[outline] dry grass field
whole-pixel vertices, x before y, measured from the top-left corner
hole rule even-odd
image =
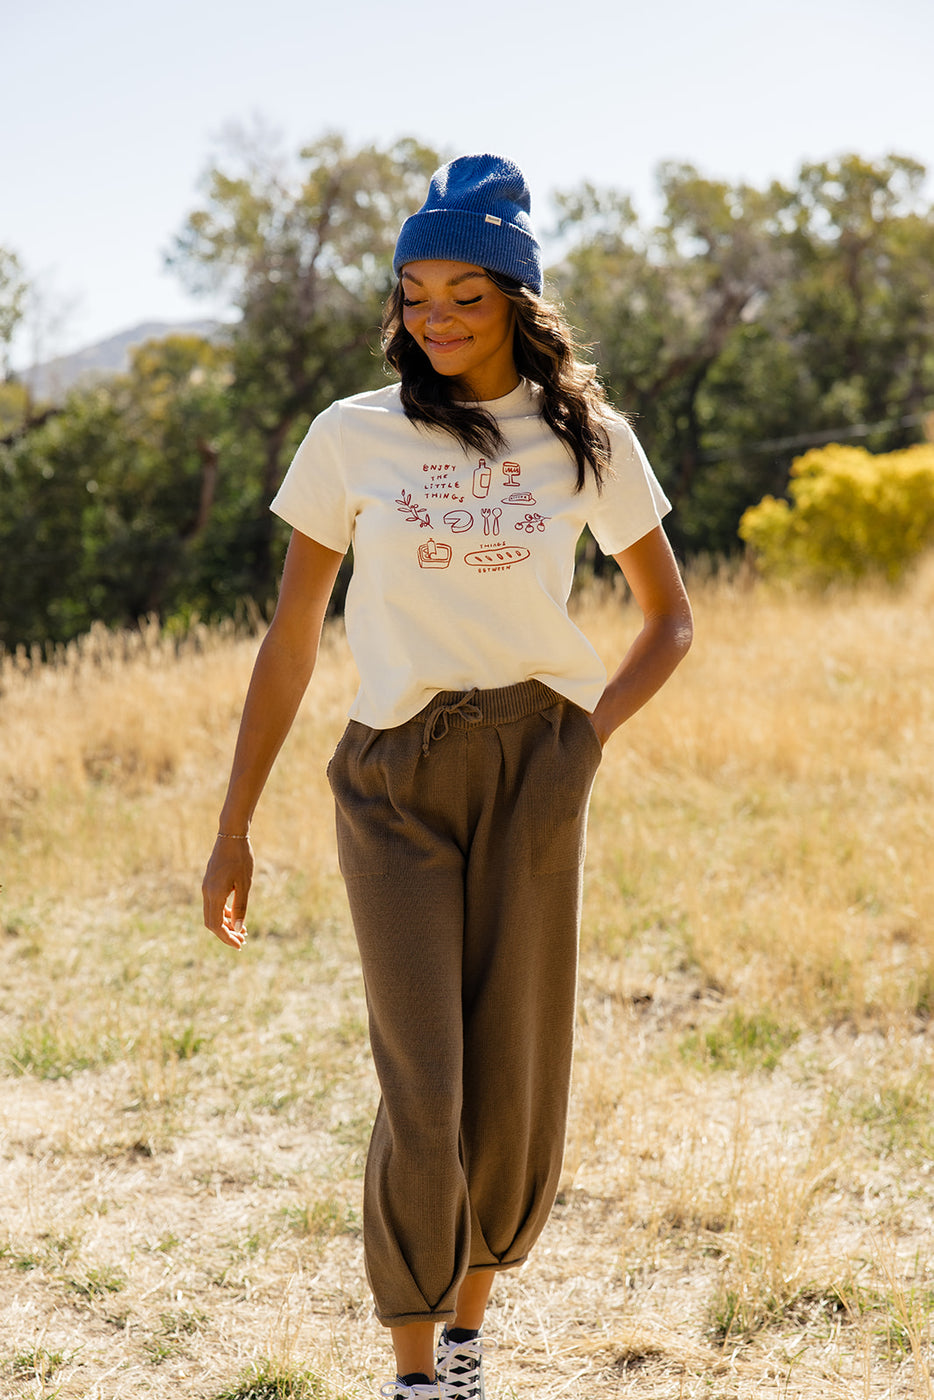
[[[901,590],[809,599],[727,579],[695,580],[696,647],[666,691],[609,745],[592,804],[573,1106],[562,1191],[531,1263],[498,1283],[489,1317],[491,1400],[592,1397],[829,1400],[932,1396],[934,1295],[934,803],[934,566]],[[212,839],[255,640],[197,630],[177,648],[150,629],[134,641],[95,636],[33,673],[7,658],[0,682],[0,1396],[68,1400],[362,1400],[390,1375],[386,1337],[371,1315],[360,1244],[361,1172],[375,1096],[359,973],[335,857],[325,766],[355,684],[339,628],[327,636],[317,677],[254,824],[258,869],[247,948],[236,955],[201,929],[198,882]],[[622,595],[590,593],[577,604],[601,651],[613,658],[637,623]]]

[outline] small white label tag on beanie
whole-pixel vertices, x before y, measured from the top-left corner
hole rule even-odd
[[[485,215],[485,222],[499,226],[501,225],[502,221],[499,217],[489,214]]]

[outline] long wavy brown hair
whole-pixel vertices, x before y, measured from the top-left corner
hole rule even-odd
[[[589,469],[600,489],[610,465],[610,444],[604,421],[609,407],[594,367],[579,358],[580,349],[562,310],[516,281],[488,269],[485,274],[515,307],[514,360],[518,373],[542,388],[541,416],[570,453],[577,468],[577,491],[583,489]],[[509,447],[495,418],[481,407],[454,398],[457,382],[436,372],[424,352],[404,328],[402,283],[398,281],[387,301],[382,322],[382,348],[387,361],[400,374],[402,407],[410,421],[450,433],[465,450],[496,459]]]

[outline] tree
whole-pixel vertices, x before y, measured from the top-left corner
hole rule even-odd
[[[119,418],[108,396],[102,392],[73,396],[62,412],[0,447],[0,559],[0,645],[10,649],[18,644],[65,641],[87,629],[95,618],[106,616],[106,598],[85,567],[86,552],[94,552],[101,534],[99,503],[95,501],[97,464],[122,457]]]
[[[129,622],[148,612],[218,611],[218,591],[204,576],[200,557],[220,534],[229,543],[242,515],[243,470],[236,450],[228,393],[232,375],[230,346],[191,335],[177,335],[143,345],[132,354],[130,372],[114,379],[108,389],[118,415],[126,451],[123,463],[111,463],[97,471],[99,500],[107,506],[110,524],[99,562],[105,576],[124,579],[123,606]],[[218,496],[218,461],[221,451],[229,453],[235,500]],[[217,580],[236,587],[237,568],[227,566]]]
[[[921,410],[934,388],[934,209],[924,198],[925,167],[905,157],[891,154],[875,164],[850,154],[833,161],[803,166],[796,189],[789,193],[786,211],[792,226],[787,240],[794,257],[796,273],[792,331],[809,365],[816,389],[816,422],[829,428],[841,420],[874,423]]]
[[[904,445],[925,406],[934,405],[934,211],[922,196],[923,166],[895,155],[873,165],[849,155],[831,163],[804,166],[793,188],[774,183],[763,191],[707,180],[689,165],[666,165],[659,174],[665,209],[657,228],[642,230],[623,196],[590,190],[563,200],[564,226],[571,247],[555,275],[576,319],[596,333],[599,363],[617,404],[631,413],[677,509],[673,537],[682,550],[722,553],[734,548],[742,510],[766,493],[784,491],[792,452],[809,440],[826,441],[829,432],[858,432],[865,421],[886,424],[869,443],[878,450]]]
[[[23,316],[29,287],[21,263],[15,253],[0,246],[0,377],[6,381],[10,376],[10,354],[13,337],[17,327]]]
[[[135,352],[129,372],[93,389],[73,392],[58,412],[0,448],[0,557],[9,562],[0,572],[0,645],[67,641],[98,620],[129,627],[148,612],[229,614],[249,587],[235,565],[243,505],[237,483],[242,480],[227,401],[230,349],[190,336],[180,336],[144,345]],[[227,451],[231,466],[225,489],[216,500],[216,461],[220,451]],[[219,568],[218,555],[230,556]]]
[[[296,168],[288,168],[263,145],[253,148],[240,136],[229,161],[209,172],[206,205],[189,215],[170,260],[194,290],[225,290],[241,317],[232,332],[232,382],[230,394],[239,428],[259,459],[254,493],[257,505],[249,548],[253,591],[263,598],[272,592],[276,571],[273,544],[274,523],[267,508],[281,480],[286,460],[310,418],[335,398],[380,382],[380,363],[374,353],[382,304],[391,284],[391,256],[400,221],[422,201],[426,178],[438,163],[437,153],[408,139],[385,149],[370,146],[351,151],[341,137],[332,134],[302,150]]]
[[[25,387],[15,381],[11,367],[11,349],[15,333],[24,315],[29,286],[18,257],[11,251],[0,246],[0,440],[19,428],[27,419],[29,411],[29,396]]]
[[[756,320],[766,299],[787,271],[787,258],[773,240],[780,195],[774,188],[761,193],[745,185],[733,186],[703,179],[692,165],[663,165],[659,177],[665,212],[657,228],[641,232],[627,203],[616,193],[592,196],[583,240],[575,241],[556,277],[578,320],[597,333],[597,357],[618,405],[635,415],[638,428],[678,509],[679,543],[696,546],[711,523],[692,520],[691,504],[702,472],[706,424],[703,406],[703,387],[729,344]],[[581,223],[579,202],[564,200],[564,233]],[[603,217],[595,228],[594,214]]]

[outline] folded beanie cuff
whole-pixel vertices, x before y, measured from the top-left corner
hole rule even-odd
[[[440,259],[466,262],[509,276],[541,295],[543,283],[540,249],[534,237],[517,225],[506,223],[492,215],[462,210],[454,211],[436,210],[416,213],[408,218],[402,226],[395,253],[393,267],[397,277],[405,264],[422,259]]]

